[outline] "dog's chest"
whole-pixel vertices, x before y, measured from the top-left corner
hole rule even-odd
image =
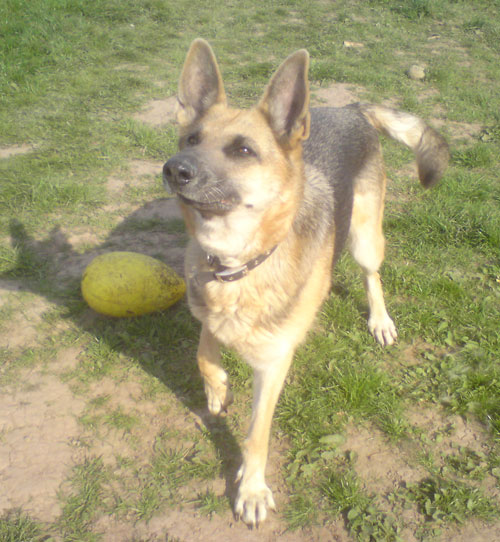
[[[271,315],[270,307],[263,300],[257,289],[248,285],[247,281],[241,281],[231,284],[227,283],[223,284],[213,282],[201,286],[197,284],[196,279],[191,282],[189,289],[189,300],[191,309],[196,317],[206,324],[217,339],[227,345],[238,348],[238,344],[249,340],[263,321],[267,320]]]
[[[258,278],[260,268],[253,271],[248,277],[234,283],[220,283],[213,281],[200,285],[195,274],[188,277],[188,297],[190,308],[194,316],[207,326],[214,337],[223,344],[236,350],[252,365],[259,363],[257,360],[270,355],[269,350],[275,348],[280,332],[289,315],[290,303],[294,301],[294,296],[279,285],[271,289],[266,281]]]

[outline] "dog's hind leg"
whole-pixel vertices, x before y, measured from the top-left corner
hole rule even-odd
[[[392,345],[397,337],[396,328],[386,309],[381,281],[378,271],[383,261],[385,242],[382,230],[383,206],[383,201],[385,189],[385,175],[382,182],[378,181],[365,183],[362,190],[355,190],[351,223],[349,233],[349,249],[355,260],[361,267],[364,273],[364,284],[368,299],[369,309],[368,327],[371,333],[381,345]],[[377,176],[384,175],[381,171]]]
[[[233,402],[233,396],[229,386],[228,378],[226,373],[220,364],[220,349],[219,344],[204,324],[203,324],[197,354],[197,359],[200,372],[204,382],[204,386],[208,404],[208,409],[213,415],[217,415],[226,410],[229,405]]]

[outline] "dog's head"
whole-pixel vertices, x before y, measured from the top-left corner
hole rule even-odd
[[[179,83],[177,120],[180,127],[179,152],[163,166],[164,181],[178,197],[188,229],[206,252],[217,256],[228,265],[236,265],[274,246],[284,237],[291,226],[303,189],[302,141],[309,136],[309,124],[308,53],[302,49],[287,58],[271,79],[259,103],[253,109],[243,110],[228,107],[221,75],[214,55],[208,43],[200,38],[192,43],[186,58]]]

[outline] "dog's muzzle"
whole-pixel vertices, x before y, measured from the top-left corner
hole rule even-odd
[[[240,197],[229,182],[219,179],[206,167],[201,164],[196,156],[191,153],[182,151],[164,163],[163,171],[163,180],[165,188],[175,193],[182,202],[198,210],[206,217],[216,214],[223,214],[228,212],[241,202]]]

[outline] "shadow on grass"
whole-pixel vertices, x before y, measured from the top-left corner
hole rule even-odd
[[[192,317],[184,300],[165,311],[139,317],[117,319],[99,315],[87,307],[80,294],[80,280],[84,269],[95,256],[106,252],[123,250],[138,252],[159,258],[181,274],[186,235],[176,213],[175,200],[165,198],[148,203],[123,220],[102,243],[85,252],[76,252],[66,235],[58,228],[54,228],[46,239],[38,241],[28,234],[24,225],[15,219],[10,222],[11,245],[16,258],[9,269],[0,275],[0,286],[6,290],[31,292],[41,296],[61,308],[61,317],[70,319],[84,332],[89,333],[110,355],[121,354],[137,362],[139,366],[169,389],[181,403],[200,418],[204,425],[202,429],[213,445],[225,480],[225,496],[234,504],[237,488],[235,478],[242,459],[240,448],[224,417],[215,418],[208,413],[202,381],[196,363],[196,350],[200,326]],[[107,361],[95,359],[100,364]]]

